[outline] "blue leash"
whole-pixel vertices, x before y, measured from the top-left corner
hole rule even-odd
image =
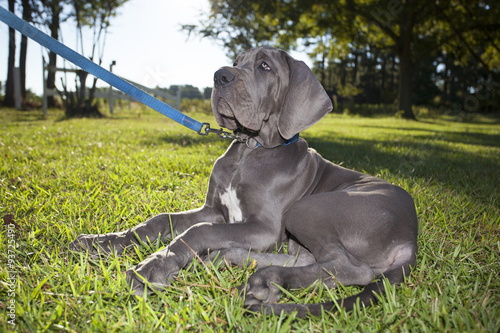
[[[140,102],[190,129],[195,131],[199,134],[206,135],[211,132],[216,132],[220,137],[223,129],[217,130],[211,129],[209,123],[201,123],[187,116],[163,102],[148,94],[86,58],[18,17],[4,8],[0,6],[0,21],[2,21],[12,28],[16,30],[79,67],[98,78],[104,81]],[[231,137],[231,133],[226,133],[225,137]]]

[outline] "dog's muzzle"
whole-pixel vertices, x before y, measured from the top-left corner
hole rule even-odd
[[[221,69],[214,73],[214,86],[216,89],[225,88],[229,86],[235,82],[235,80],[236,76],[228,70],[226,69]]]

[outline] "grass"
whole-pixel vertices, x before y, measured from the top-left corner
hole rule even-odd
[[[283,315],[270,317],[244,315],[241,299],[235,295],[234,288],[247,279],[253,269],[215,267],[209,263],[193,263],[190,270],[182,272],[167,293],[159,293],[144,299],[131,295],[124,277],[124,271],[164,245],[157,243],[119,258],[113,257],[94,260],[83,254],[69,253],[68,244],[80,233],[103,233],[125,229],[161,212],[187,210],[202,205],[212,164],[230,143],[214,137],[201,137],[151,111],[136,109],[119,112],[111,118],[60,120],[60,112],[51,111],[46,120],[36,112],[0,111],[0,212],[4,220],[0,235],[0,331],[13,330],[20,332],[66,331],[79,332],[199,331],[286,332],[342,331],[495,332],[500,331],[500,193],[499,189],[500,153],[500,125],[495,120],[466,124],[443,118],[436,118],[412,122],[388,117],[370,118],[330,115],[302,134],[323,156],[338,164],[378,176],[403,187],[414,197],[417,208],[420,226],[418,261],[410,277],[398,288],[390,287],[387,295],[376,306],[303,319]],[[313,286],[307,289],[293,291],[283,296],[282,301],[318,302],[341,298],[356,293],[360,288],[348,287],[330,290],[321,286]],[[9,325],[11,304],[15,304],[15,327]],[[194,114],[195,119],[216,123],[208,115]],[[18,246],[12,252],[12,239]]]

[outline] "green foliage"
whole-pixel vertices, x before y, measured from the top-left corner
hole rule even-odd
[[[270,45],[279,31],[278,23],[279,17],[276,12],[277,8],[274,2],[262,0],[250,1],[244,0],[222,1],[215,0],[210,2],[211,6],[211,13],[208,20],[200,27],[189,25],[182,26],[189,34],[194,33],[200,34],[201,36],[215,39],[221,43],[223,47],[227,49],[229,57],[233,59],[241,52],[260,44]]]
[[[406,118],[413,118],[412,104],[442,104],[454,110],[465,109],[466,99],[471,91],[476,91],[481,79],[492,77],[493,82],[500,82],[500,26],[497,21],[500,14],[500,2],[479,0],[469,1],[447,0],[438,2],[386,0],[369,1],[361,0],[340,1],[264,0],[236,0],[226,1],[212,0],[210,12],[199,26],[184,26],[185,31],[220,41],[232,59],[242,50],[261,45],[273,45],[284,49],[299,48],[306,51],[314,62],[315,72],[328,93],[336,98],[339,104],[353,100],[357,103],[392,103],[397,99],[398,107]],[[497,93],[475,107],[474,111],[499,110],[500,100]],[[359,94],[353,96],[343,90],[349,84],[359,88]]]
[[[47,20],[52,34],[52,38],[59,39],[58,31],[60,22],[69,18],[75,19],[77,31],[77,38],[75,48],[80,54],[87,54],[90,60],[95,62],[101,65],[105,46],[107,32],[110,25],[111,18],[117,16],[117,9],[129,0],[67,0],[65,1],[41,1],[41,16],[43,21]],[[76,91],[68,91],[67,86],[68,84],[66,76],[61,80],[62,88],[57,90],[60,96],[66,112],[66,117],[102,117],[94,97],[96,90],[97,78],[93,78],[91,87],[87,89],[87,81],[88,73],[81,70],[76,73],[75,81],[76,85]],[[84,29],[90,29],[89,34],[85,37],[92,40],[92,47],[90,52],[84,50]],[[49,69],[47,80],[47,86],[51,89],[55,89],[55,72]],[[56,67],[56,57],[54,52],[49,51],[49,66]],[[34,7],[33,11],[38,12],[39,3],[34,1],[30,5]],[[68,18],[62,18],[63,9],[69,11]],[[49,97],[49,104],[54,107],[54,99]],[[42,18],[46,15],[51,18]]]
[[[117,9],[129,0],[69,0],[68,2],[71,6],[73,11],[72,15],[78,23],[78,26],[85,25],[90,27],[99,26],[104,30],[110,26],[110,19],[117,15]]]
[[[24,101],[25,104],[27,108],[41,108],[42,104],[42,97],[37,95],[32,91],[28,89],[26,92],[26,97]]]
[[[203,203],[212,164],[230,143],[213,136],[203,137],[191,132],[153,111],[143,108],[133,111],[118,111],[113,117],[102,119],[76,119],[60,121],[63,112],[50,110],[46,120],[37,112],[19,112],[4,109],[0,114],[0,156],[0,211],[5,223],[0,232],[0,306],[4,312],[11,299],[15,299],[16,331],[135,332],[171,331],[306,332],[452,331],[497,332],[500,328],[500,262],[500,194],[498,190],[498,166],[500,162],[500,124],[486,117],[468,125],[451,118],[428,118],[421,122],[411,122],[390,117],[368,118],[331,114],[301,135],[325,157],[346,167],[376,175],[406,189],[415,200],[419,219],[419,252],[416,266],[408,279],[399,287],[390,286],[378,305],[368,308],[358,308],[351,312],[325,313],[317,318],[297,319],[294,315],[266,317],[256,315],[244,316],[242,299],[235,295],[235,288],[246,280],[253,270],[194,262],[189,270],[183,271],[169,290],[144,299],[131,295],[124,277],[124,271],[164,245],[160,243],[150,244],[149,248],[129,251],[125,256],[94,259],[68,251],[68,245],[79,233],[103,233],[129,228],[156,214],[167,211],[182,211],[198,207]],[[320,302],[352,295],[361,289],[356,287],[329,289],[317,285],[283,295],[281,302]],[[9,296],[6,280],[14,275],[8,272],[7,243],[10,223],[15,223],[14,238],[18,245],[15,251],[15,296]],[[0,331],[12,329],[3,313],[0,317]],[[213,122],[213,117],[203,114],[191,114],[196,120]]]
[[[197,113],[202,113],[210,115],[212,114],[212,110],[211,101],[210,99],[182,99],[181,104],[181,108],[182,112]]]

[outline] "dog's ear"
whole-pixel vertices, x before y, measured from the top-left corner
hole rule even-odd
[[[304,62],[295,60],[290,55],[286,54],[285,58],[288,64],[290,77],[288,88],[279,118],[278,129],[283,138],[289,139],[298,133],[308,128],[317,122],[333,108],[332,103],[325,90],[310,69]]]

